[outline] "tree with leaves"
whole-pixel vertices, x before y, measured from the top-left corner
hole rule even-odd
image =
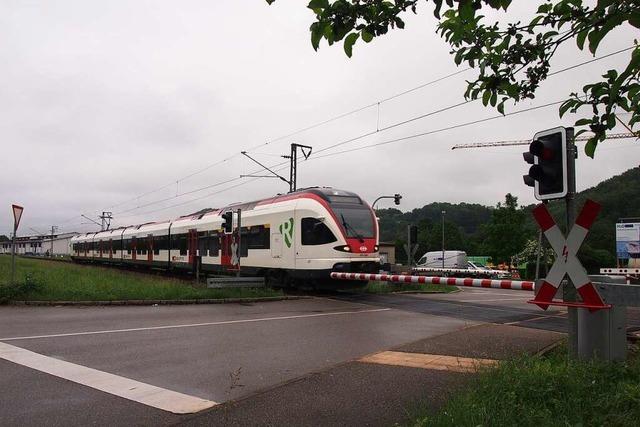
[[[582,0],[536,0],[539,5],[535,14],[528,23],[514,22],[503,25],[497,22],[488,22],[482,11],[488,9],[508,11],[512,0],[422,0],[433,5],[435,18],[439,20],[437,32],[450,44],[456,65],[465,64],[478,71],[477,79],[469,81],[465,94],[467,100],[482,99],[483,104],[493,106],[504,115],[504,103],[510,100],[514,102],[532,98],[540,84],[550,74],[550,61],[560,46],[572,40],[580,50],[588,49],[594,56],[602,40],[616,27],[624,26],[635,32],[640,26],[640,0],[600,0],[587,2]],[[560,107],[561,118],[567,111],[584,114],[574,123],[579,129],[575,136],[588,130],[594,133],[585,146],[586,155],[593,157],[598,143],[606,139],[606,131],[613,129],[618,121],[631,131],[640,120],[640,48],[637,42],[630,49],[629,61],[624,69],[607,71],[600,80],[584,86],[581,94],[573,93]],[[311,0],[307,6],[316,16],[310,28],[312,47],[317,50],[324,38],[329,45],[343,40],[345,54],[351,58],[354,44],[360,39],[367,43],[395,28],[402,29],[406,25],[400,15],[410,12],[415,13],[419,0]],[[617,114],[620,109],[631,114],[623,121]],[[590,108],[591,113],[582,113]],[[276,0],[265,0],[270,4]]]
[[[494,264],[498,264],[504,262],[511,265],[511,259],[522,251],[529,237],[524,226],[526,219],[525,212],[518,207],[517,198],[509,193],[505,197],[504,204],[499,202],[492,213],[491,221],[482,228],[485,235],[485,239],[483,243],[485,252],[490,256]]]

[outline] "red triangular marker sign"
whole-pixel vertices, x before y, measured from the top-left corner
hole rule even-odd
[[[14,204],[12,206],[14,218],[14,226],[17,230],[21,217],[24,208],[20,206]]]

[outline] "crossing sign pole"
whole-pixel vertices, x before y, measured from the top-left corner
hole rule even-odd
[[[576,187],[576,171],[575,167],[576,159],[578,153],[574,138],[574,128],[569,128],[566,135],[567,159],[567,194],[565,198],[566,210],[566,233],[569,233],[576,219],[576,209],[575,205]],[[578,354],[578,312],[577,308],[568,307],[568,318],[569,354],[575,358]],[[574,302],[577,298],[577,294],[576,289],[573,285],[571,277],[568,277],[568,286],[564,287],[563,292],[563,300],[566,302]]]
[[[588,309],[589,312],[612,307],[603,302],[595,287],[591,282],[577,257],[577,253],[601,207],[595,202],[588,200],[577,217],[575,204],[576,190],[576,178],[575,161],[577,157],[577,151],[575,146],[573,129],[569,127],[566,131],[566,193],[564,197],[566,206],[566,235],[562,232],[544,204],[537,206],[533,212],[536,221],[556,254],[556,260],[546,278],[540,282],[540,286],[536,286],[536,295],[534,300],[529,301],[545,309],[550,305],[557,305],[566,306],[568,310],[568,320],[569,354],[574,357],[578,356],[579,350],[579,333],[578,308]],[[567,276],[567,282],[563,289],[562,301],[552,301],[565,276]],[[579,331],[583,336],[591,331]],[[582,301],[578,301],[578,292]]]
[[[15,262],[16,240],[16,236],[18,227],[23,211],[23,207],[13,204],[12,209],[14,217],[14,223],[12,241],[12,252],[11,266],[12,264],[11,273],[11,284],[15,284]]]

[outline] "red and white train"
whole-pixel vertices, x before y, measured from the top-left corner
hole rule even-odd
[[[347,283],[332,280],[329,272],[377,272],[379,268],[378,239],[378,224],[374,212],[366,202],[354,193],[325,187],[315,187],[275,197],[184,216],[171,221],[150,223],[79,235],[70,240],[71,257],[76,261],[123,265],[134,265],[171,270],[184,270],[195,271],[196,266],[203,273],[225,273],[232,270],[232,235],[224,233],[222,213],[241,208],[242,217],[240,246],[242,275],[263,276],[271,283],[280,283],[290,286],[302,284],[319,288],[363,286],[362,282]]]

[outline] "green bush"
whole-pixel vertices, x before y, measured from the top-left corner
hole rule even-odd
[[[4,284],[0,285],[0,303],[5,304],[11,300],[20,298],[31,293],[40,291],[43,288],[42,283],[35,279],[32,274],[26,273],[24,280],[15,284]]]

